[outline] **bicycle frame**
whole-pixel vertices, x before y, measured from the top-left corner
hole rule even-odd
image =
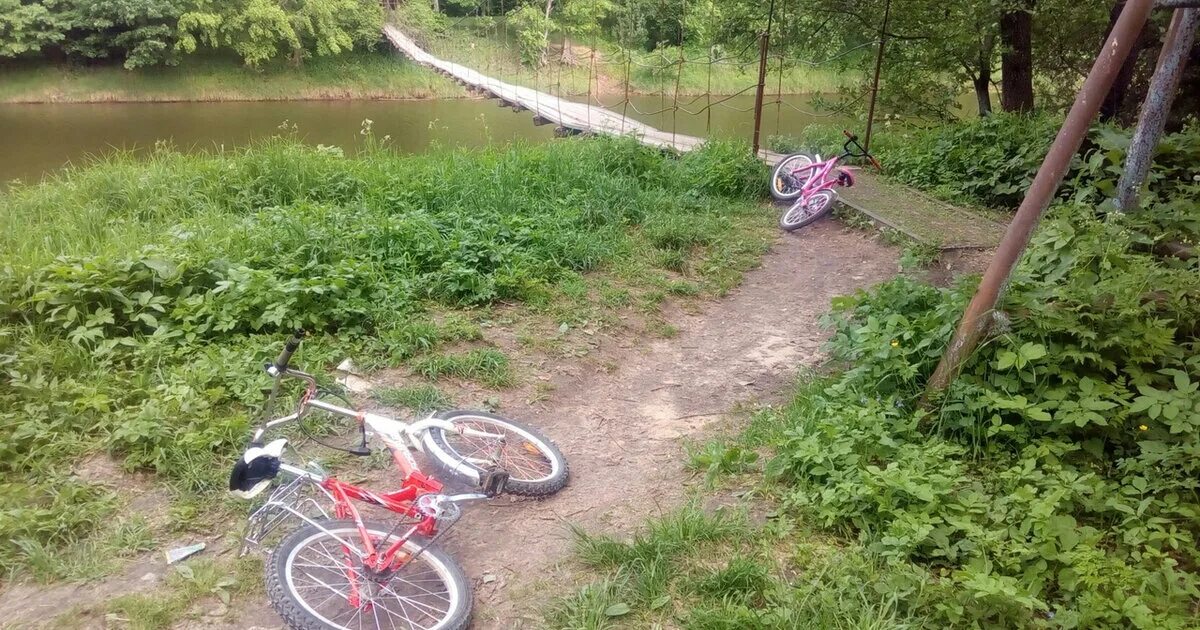
[[[284,463],[279,466],[280,472],[296,477],[294,483],[313,483],[332,502],[334,519],[354,521],[361,540],[361,549],[348,541],[337,537],[347,552],[357,555],[365,567],[376,572],[399,568],[412,559],[457,520],[458,503],[491,498],[487,493],[471,493],[448,496],[441,494],[443,483],[421,472],[408,447],[421,448],[420,436],[432,427],[475,437],[496,439],[501,446],[505,436],[455,426],[450,422],[430,417],[410,424],[381,415],[361,412],[317,399],[317,384],[314,376],[295,370],[268,366],[267,371],[278,381],[286,377],[293,377],[305,381],[307,386],[294,413],[265,422],[256,429],[252,442],[260,443],[267,431],[303,419],[310,409],[319,409],[337,415],[355,419],[368,435],[378,438],[390,451],[394,463],[402,476],[401,487],[393,492],[379,493],[315,472]],[[371,540],[354,501],[376,506],[416,521],[403,535],[381,552]],[[254,542],[248,535],[245,543],[256,544],[280,523],[271,511],[283,511],[319,528],[318,522],[298,509],[298,489],[289,484],[274,492],[268,502],[249,517],[252,524],[258,519],[270,519]],[[401,550],[414,534],[425,536],[430,540],[415,554],[400,555]],[[348,559],[347,576],[351,584],[355,584],[356,574]],[[315,501],[309,500],[326,519],[330,514]],[[451,521],[444,527],[438,527],[442,520]]]
[[[805,183],[801,190],[800,199],[807,199],[819,191],[831,189],[839,183],[838,178],[828,176],[846,155],[842,155],[827,159],[793,171],[793,174],[807,170],[813,171],[813,175]]]

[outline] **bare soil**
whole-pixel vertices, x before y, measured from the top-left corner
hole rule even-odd
[[[571,589],[570,527],[627,534],[648,518],[681,504],[696,479],[684,469],[686,442],[700,442],[738,427],[742,403],[767,404],[784,399],[801,368],[819,366],[827,333],[817,325],[833,298],[886,280],[897,272],[898,251],[867,234],[828,219],[792,234],[782,234],[759,267],[746,275],[743,284],[720,300],[665,306],[665,320],[679,331],[674,337],[658,339],[599,331],[587,336],[585,355],[551,360],[524,355],[523,384],[511,390],[487,391],[460,384],[455,398],[466,404],[498,399],[500,413],[526,421],[556,440],[571,465],[571,483],[559,495],[540,501],[501,499],[471,507],[443,543],[460,562],[473,582],[476,599],[475,629],[541,628],[541,609],[554,597]],[[235,599],[232,609],[184,623],[187,628],[281,628],[281,623],[262,596]],[[145,589],[147,568],[139,563],[123,576],[96,585],[40,589],[78,605]],[[33,608],[30,587],[17,587],[0,594],[0,607],[11,627],[30,627],[46,621],[47,610]],[[511,332],[489,331],[488,341],[504,346],[515,345]],[[405,374],[372,375],[372,382],[399,382]]]

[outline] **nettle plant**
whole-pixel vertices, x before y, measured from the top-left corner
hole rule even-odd
[[[1190,223],[1176,221],[1172,212],[1098,218],[1090,208],[1064,205],[1041,229],[1013,280],[988,338],[944,397],[922,406],[925,384],[974,288],[972,282],[942,290],[901,278],[837,302],[828,323],[833,326],[832,357],[848,366],[795,421],[768,471],[774,478],[797,485],[788,502],[830,527],[848,527],[888,563],[923,562],[955,586],[935,608],[940,623],[1016,626],[1091,627],[1188,627],[1200,592],[1200,554],[1195,549],[1200,526],[1200,278],[1197,261],[1157,256],[1146,241],[1164,233],[1196,235]]]

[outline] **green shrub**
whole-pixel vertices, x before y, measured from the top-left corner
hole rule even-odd
[[[1196,540],[1200,530],[1200,465],[1193,456],[1200,447],[1200,359],[1200,276],[1195,265],[1157,257],[1139,243],[1165,221],[1156,212],[1097,220],[1089,207],[1061,206],[1038,234],[1013,278],[989,340],[976,351],[951,389],[927,410],[919,404],[926,383],[973,289],[972,283],[941,290],[901,278],[834,303],[832,354],[849,368],[785,418],[789,428],[767,470],[776,479],[796,485],[787,503],[829,527],[851,527],[873,553],[892,563],[913,561],[946,570],[958,595],[938,605],[939,623],[1009,626],[1102,627],[1188,627],[1200,589]]]

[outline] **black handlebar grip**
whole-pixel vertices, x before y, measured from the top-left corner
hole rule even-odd
[[[306,332],[302,329],[297,329],[292,336],[286,343],[284,349],[276,359],[274,363],[277,370],[281,371],[286,370],[293,354],[298,348]]]

